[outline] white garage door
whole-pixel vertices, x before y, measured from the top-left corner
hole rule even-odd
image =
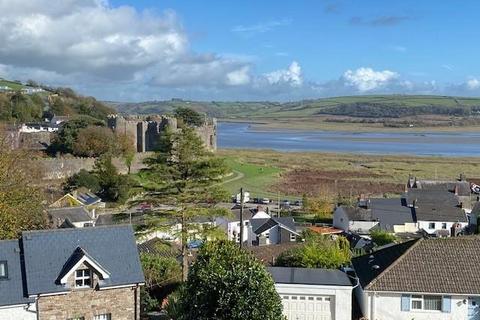
[[[284,311],[284,313],[288,320],[333,320],[333,315],[332,309],[333,303],[333,297],[327,296],[292,295],[281,295]]]

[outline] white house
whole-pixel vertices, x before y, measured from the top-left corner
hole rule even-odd
[[[355,295],[365,318],[372,320],[386,320],[390,319],[407,320],[447,320],[460,319],[473,320],[480,319],[480,259],[478,253],[480,249],[480,237],[459,237],[424,239],[414,240],[381,249],[370,254],[354,258],[352,263],[359,280],[360,285],[355,291]]]
[[[453,226],[456,233],[461,232],[468,224],[467,214],[461,206],[458,199],[454,194],[446,191],[411,189],[400,198],[388,199],[381,198],[377,199],[374,198],[362,201],[356,207],[351,207],[341,206],[336,208],[333,219],[333,226],[348,232],[352,232],[365,235],[370,233],[371,228],[376,228],[393,233],[413,233],[422,230],[430,235],[441,236],[451,236]]]
[[[262,209],[261,206],[256,209],[248,208],[244,208],[243,213],[243,238],[247,245],[264,245],[277,244],[296,241],[299,234],[296,230],[295,224],[292,217],[279,217],[281,218],[272,217]],[[236,205],[232,210],[233,217],[218,217],[215,221],[216,226],[222,229],[226,232],[228,239],[240,242],[240,211]]]
[[[0,320],[36,320],[37,318],[35,300],[24,296],[23,290],[20,255],[20,249],[18,240],[4,240],[0,242]]]
[[[275,283],[275,287],[282,300],[283,312],[288,320],[295,320],[299,319],[312,320],[352,320],[352,283],[346,274],[338,270],[300,268],[270,267],[269,270]]]

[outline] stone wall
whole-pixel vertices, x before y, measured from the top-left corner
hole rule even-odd
[[[93,169],[96,158],[65,157],[60,157],[56,158],[43,158],[35,160],[38,167],[42,168],[43,178],[45,180],[55,180],[68,178],[83,169],[89,171]],[[144,159],[151,155],[151,153],[137,153],[131,167],[131,173],[135,173],[146,166],[143,163]],[[126,174],[128,170],[123,158],[114,158],[111,160],[121,174]]]
[[[137,152],[144,152],[153,151],[160,136],[167,127],[174,130],[178,129],[177,119],[163,115],[149,116],[134,116],[124,117],[117,115],[111,115],[108,119],[108,127],[122,134],[127,134],[132,137],[136,148]],[[216,150],[217,146],[217,124],[216,119],[206,119],[204,125],[196,128],[196,131],[203,141],[208,149],[212,150]]]
[[[140,292],[139,288],[123,288],[100,290],[90,289],[92,288],[73,290],[66,294],[39,297],[37,303],[38,309],[38,320],[63,320],[71,318],[82,317],[85,319],[93,319],[95,315],[106,314],[111,313],[111,319],[120,320],[138,320],[140,307],[139,303],[140,299]]]

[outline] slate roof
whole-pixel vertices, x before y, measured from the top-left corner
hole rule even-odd
[[[464,222],[468,222],[467,217],[463,210],[459,207],[447,207],[439,205],[433,204],[422,204],[420,203],[418,208],[413,208],[414,218],[418,221],[433,221]]]
[[[469,196],[471,192],[470,187],[470,183],[467,181],[437,181],[423,180],[416,181],[416,188],[412,189],[418,189],[436,191],[446,191],[454,193],[456,188],[459,196]]]
[[[353,286],[348,276],[343,272],[339,270],[326,269],[306,268],[278,267],[267,267],[275,283],[290,284],[320,285],[331,286]]]
[[[60,229],[37,231],[28,231],[22,233],[26,278],[29,296],[44,293],[53,293],[66,291],[66,289],[56,281],[64,266],[79,246],[110,273],[110,277],[100,283],[100,287],[106,287],[141,283],[145,282],[139,259],[132,226],[117,226],[73,229]]]
[[[22,277],[20,255],[20,248],[18,240],[4,240],[0,242],[0,261],[7,261],[7,267],[8,279],[4,280],[0,280],[0,306],[23,304],[34,302],[34,300],[26,298],[24,294],[24,287]]]
[[[292,231],[296,233],[296,228],[293,217],[273,217],[275,218],[261,219],[254,219],[250,220],[250,222],[252,227],[252,231],[256,234],[260,234],[278,225],[288,230]]]
[[[71,223],[80,222],[84,222],[93,221],[88,212],[82,205],[77,207],[71,207],[53,208],[49,208],[47,211],[52,218],[55,218],[60,220],[64,220],[68,219]]]
[[[374,277],[368,262],[369,258],[364,256],[352,260],[358,276],[364,289],[371,291],[416,292],[444,294],[480,294],[480,274],[477,269],[480,264],[480,238],[476,236],[468,237],[460,237],[421,239],[390,247],[374,253],[374,264],[388,256],[390,264],[381,264]]]
[[[342,206],[338,208],[341,209],[345,212],[350,221],[372,221],[372,219],[371,210],[365,209],[366,208]]]
[[[369,205],[371,210],[372,219],[379,221],[379,225],[380,229],[388,231],[393,231],[393,226],[396,225],[404,225],[402,224],[413,222],[412,209],[409,207],[404,206],[404,203],[402,203],[402,199],[397,198],[393,199],[379,198],[372,198]]]
[[[407,193],[404,196],[408,205],[412,205],[415,200],[417,201],[418,205],[429,204],[434,204],[438,206],[449,207],[453,207],[458,206],[459,202],[457,197],[452,193],[440,190],[433,190],[413,189],[409,189]]]

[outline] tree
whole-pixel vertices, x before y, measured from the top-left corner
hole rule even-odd
[[[128,199],[131,183],[129,176],[119,174],[117,169],[112,162],[112,156],[109,154],[104,154],[96,160],[93,172],[97,177],[99,182],[100,188],[99,195],[104,199],[108,201],[123,203]]]
[[[70,120],[63,124],[57,133],[54,137],[52,143],[48,149],[49,153],[54,154],[58,153],[58,152],[66,154],[67,153],[73,153],[74,145],[77,139],[78,133],[80,129],[86,128],[90,125],[102,125],[103,123],[97,120],[90,117],[81,116],[74,119]]]
[[[204,122],[204,116],[192,109],[184,107],[180,107],[176,108],[174,113],[176,118],[181,120],[185,125],[196,127],[201,126]]]
[[[302,200],[304,209],[306,213],[311,214],[315,216],[315,218],[323,219],[332,217],[333,208],[332,199],[325,195],[321,195],[316,197],[307,197],[305,194]]]
[[[40,188],[35,185],[36,180],[35,175],[35,171],[32,167],[30,154],[23,150],[11,150],[5,135],[0,135],[0,236],[0,240],[5,239],[13,239],[18,237],[21,231],[33,229],[42,229],[46,227],[46,218],[44,214],[42,202],[44,199]]]
[[[68,178],[64,185],[64,192],[70,192],[81,187],[85,187],[94,193],[101,191],[100,183],[98,177],[94,174],[84,169],[82,169],[77,173]]]
[[[336,269],[349,263],[351,258],[351,254],[348,240],[346,238],[339,236],[335,241],[325,236],[315,234],[311,232],[308,232],[303,234],[305,241],[304,245],[286,251],[279,256],[276,263],[278,266],[291,267],[316,268],[327,268]]]
[[[274,281],[263,265],[250,254],[231,241],[218,241],[206,243],[200,250],[198,257],[190,270],[188,279],[183,290],[180,291],[176,300],[172,301],[176,308],[169,306],[168,310],[176,314],[169,314],[172,318],[182,320],[205,320],[209,319],[226,320],[273,320],[282,319],[282,306],[280,298],[275,289]]]
[[[396,242],[397,238],[396,239],[395,235],[379,229],[375,230],[371,230],[370,235],[374,243],[379,246],[382,246],[387,244]]]
[[[161,136],[158,149],[154,156],[146,160],[147,168],[141,171],[140,176],[144,181],[143,186],[145,193],[140,201],[155,204],[166,204],[174,206],[174,210],[155,212],[151,212],[150,223],[150,228],[158,228],[165,225],[165,220],[182,225],[179,236],[182,243],[182,252],[183,260],[182,267],[184,280],[186,279],[188,266],[187,259],[187,243],[190,235],[201,234],[206,237],[206,231],[212,231],[212,228],[204,229],[193,221],[198,217],[213,217],[227,214],[227,210],[215,208],[217,203],[228,198],[228,194],[218,185],[222,178],[227,172],[223,159],[218,158],[212,153],[206,149],[202,141],[191,127],[186,127],[181,130],[173,132],[168,130]]]
[[[119,154],[123,157],[125,165],[126,165],[128,170],[128,174],[132,173],[131,172],[131,167],[133,162],[135,158],[136,151],[133,139],[130,135],[124,134],[119,134],[117,135],[116,136],[116,147],[118,150]]]
[[[112,130],[108,128],[104,127],[96,126],[88,126],[88,127],[79,129],[73,145],[72,153],[78,156],[91,157],[97,157],[103,154],[110,152],[114,152],[116,147],[116,138]]]
[[[143,289],[141,298],[142,306],[142,310],[147,311],[151,311],[159,307],[159,302],[151,293],[155,288],[174,283],[178,283],[181,279],[181,267],[178,261],[172,257],[164,257],[160,255],[154,254],[140,253],[140,260],[142,265],[145,278],[145,287]],[[175,254],[175,250],[171,248],[167,248]],[[165,246],[169,244],[161,244]]]

